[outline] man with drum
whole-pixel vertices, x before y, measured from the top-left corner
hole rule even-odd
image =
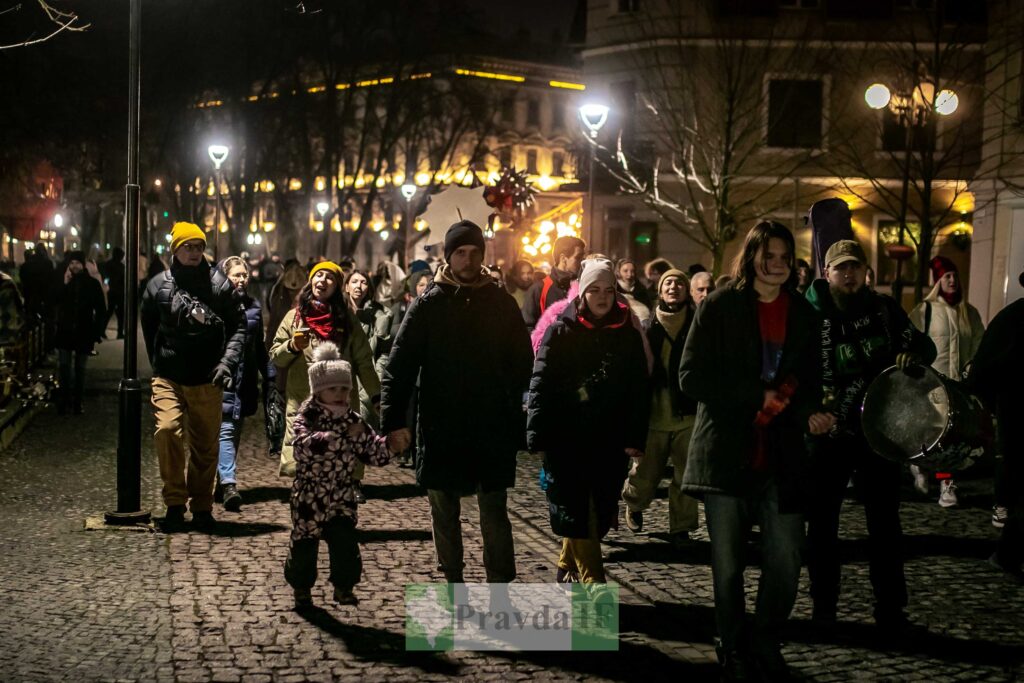
[[[868,545],[870,576],[875,598],[874,619],[880,628],[896,633],[910,626],[906,614],[907,594],[901,547],[902,535],[899,513],[902,466],[873,453],[865,440],[859,411],[869,384],[892,364],[902,369],[933,362],[937,353],[931,340],[916,329],[895,299],[874,292],[865,286],[867,264],[864,251],[855,240],[841,240],[829,247],[824,260],[826,279],[813,281],[806,296],[822,317],[820,349],[825,406],[837,419],[835,427],[825,436],[810,438],[809,450],[812,460],[813,496],[808,515],[808,557],[814,620],[822,625],[836,622],[840,583],[840,564],[838,534],[839,517],[845,490],[852,474],[864,505],[869,538]]]

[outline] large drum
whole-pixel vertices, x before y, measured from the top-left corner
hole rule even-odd
[[[945,377],[929,367],[915,367],[910,375],[892,366],[879,375],[868,388],[862,407],[862,424],[865,437],[874,451],[883,457],[903,463],[916,465],[930,471],[950,471],[964,469],[991,443],[992,419],[978,399],[967,392],[960,383]]]

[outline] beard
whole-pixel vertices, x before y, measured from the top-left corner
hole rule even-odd
[[[845,288],[830,285],[829,288],[832,299],[836,306],[841,312],[848,313],[858,313],[867,308],[868,294],[868,290],[866,286],[862,286],[856,290],[851,292]]]

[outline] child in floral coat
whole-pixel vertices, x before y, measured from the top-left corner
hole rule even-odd
[[[362,563],[356,536],[357,506],[353,472],[359,462],[380,466],[387,464],[392,453],[402,450],[397,438],[390,441],[374,433],[348,403],[352,382],[352,366],[341,358],[338,349],[332,342],[323,342],[314,353],[314,361],[308,368],[311,395],[301,404],[294,423],[294,449],[296,472],[290,499],[293,527],[288,558],[285,564],[285,578],[294,590],[296,609],[311,607],[311,588],[315,584],[318,549],[320,538],[327,542],[330,559],[330,580],[334,587],[334,598],[339,604],[352,605],[359,602],[352,590],[361,577]]]

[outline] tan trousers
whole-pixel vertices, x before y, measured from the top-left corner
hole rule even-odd
[[[183,386],[164,378],[153,378],[152,383],[152,400],[156,425],[155,442],[163,485],[162,494],[166,506],[188,504],[192,513],[212,510],[213,492],[219,452],[219,433],[222,409],[222,389],[212,384]]]
[[[658,485],[663,477],[667,462],[671,461],[673,465],[673,477],[669,487],[669,529],[671,533],[692,532],[698,528],[698,501],[682,493],[681,486],[694,420],[691,415],[685,418],[685,428],[675,431],[663,431],[649,430],[644,457],[634,461],[622,493],[622,498],[630,511],[642,511],[648,508],[656,493]]]
[[[606,579],[604,570],[600,539],[598,535],[596,510],[593,498],[591,498],[588,522],[589,537],[585,539],[569,538],[563,538],[562,548],[558,563],[559,568],[567,570],[576,570],[581,583],[605,583]]]

